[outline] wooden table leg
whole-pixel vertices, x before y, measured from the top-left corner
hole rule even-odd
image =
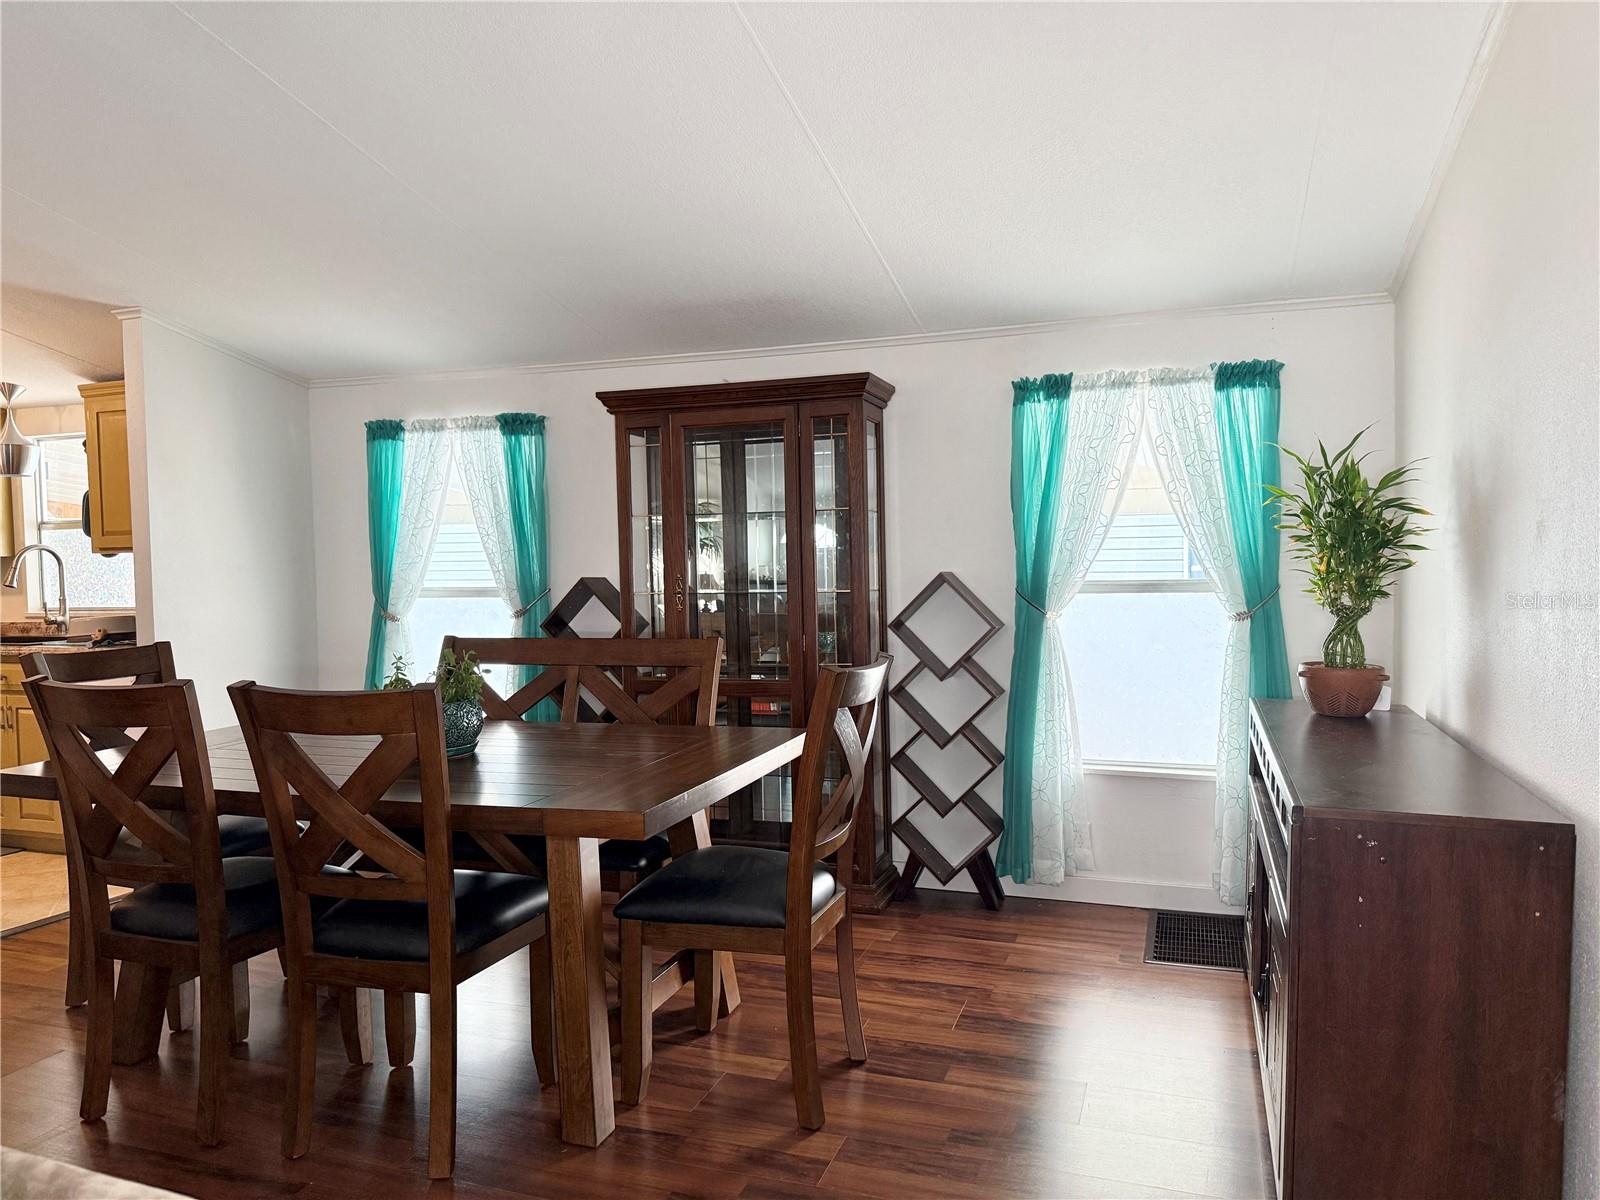
[[[714,998],[716,1008],[715,1019],[702,1010],[697,1013],[700,1028],[709,1029],[716,1019],[727,1017],[739,1007],[742,999],[731,953],[718,951],[711,955],[718,977],[716,983],[703,981],[696,984],[697,1010],[710,998]],[[704,809],[668,830],[668,839],[675,857],[696,849],[710,846],[709,815]]]
[[[558,1078],[562,1117],[562,1137],[565,1142],[590,1147],[599,1146],[615,1127],[610,1043],[604,981],[601,890],[597,839],[547,837],[547,875],[550,897],[548,917],[554,981]]]

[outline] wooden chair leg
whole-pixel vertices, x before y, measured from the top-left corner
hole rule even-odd
[[[86,927],[86,921],[74,899],[69,910],[68,927],[69,940],[68,951],[68,970],[64,1001],[67,1008],[78,1007],[89,1000],[95,966],[92,943]],[[69,877],[72,870],[69,857]]]
[[[369,1065],[373,1060],[372,1010],[370,990],[362,988],[343,987],[336,989],[342,1037],[349,1062],[357,1066]]]
[[[229,1039],[232,1044],[241,1044],[247,1041],[249,1036],[251,1004],[248,960],[233,963],[230,970],[231,982],[231,1005]]]
[[[785,988],[792,1077],[797,1118],[801,1127],[813,1130],[822,1128],[824,1121],[815,1033],[811,952],[808,943],[789,946],[785,959]]]
[[[839,987],[848,1052],[852,1062],[859,1063],[866,1061],[867,1053],[857,987],[853,938],[853,920],[847,905],[845,911],[834,931],[838,966]]]
[[[145,1060],[158,1051],[171,975],[171,969],[132,961],[123,961],[116,990],[113,1060],[117,1065],[132,1065]]]
[[[529,945],[529,995],[531,1044],[538,1078],[542,1087],[554,1086],[558,1082],[553,1007],[551,941],[547,934]]]
[[[720,970],[716,952],[696,950],[694,954],[694,992],[697,1030],[708,1033],[714,1031],[718,1018],[722,999]]]
[[[282,1153],[285,1158],[298,1158],[305,1154],[309,1147],[315,1088],[317,999],[315,986],[291,980],[288,1037],[288,1076],[284,1100],[282,1142]]]
[[[166,1001],[166,1016],[168,1028],[173,1033],[183,1032],[193,1028],[195,1022],[198,985],[197,980],[191,979],[173,983],[169,989]]]
[[[718,1018],[728,1017],[740,1006],[742,999],[735,970],[732,952],[718,951],[715,958],[718,964],[720,998],[718,1008]]]
[[[430,992],[429,1133],[429,1177],[435,1179],[446,1179],[452,1175],[455,1149],[456,1119],[456,1019],[454,986],[437,986]]]
[[[642,1103],[647,1089],[653,1054],[653,963],[650,949],[642,943],[642,923],[636,921],[621,921],[622,965],[620,995],[622,1027],[622,1097],[625,1104],[636,1105]]]
[[[114,996],[114,960],[97,956],[89,966],[88,1026],[80,1116],[85,1121],[99,1120],[107,1111],[115,1025]]]
[[[416,1025],[415,994],[406,992],[384,991],[383,996],[386,1051],[391,1070],[406,1067],[412,1063],[415,1051]]]
[[[221,1142],[229,1049],[234,1023],[233,975],[229,968],[218,963],[215,969],[202,969],[200,1007],[199,1088],[196,1136],[203,1145],[214,1146]]]

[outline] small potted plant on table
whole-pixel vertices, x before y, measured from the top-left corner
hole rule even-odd
[[[439,685],[447,757],[462,757],[474,753],[485,721],[481,697],[485,682],[475,655],[469,652],[459,657],[452,651],[444,651],[433,678]],[[393,661],[391,674],[384,684],[386,690],[409,688],[413,685],[406,674],[407,664],[398,654]]]
[[[1373,484],[1364,476],[1355,448],[1365,429],[1332,457],[1319,441],[1316,458],[1307,458],[1283,448],[1301,469],[1300,487],[1293,491],[1269,485],[1270,501],[1279,505],[1279,528],[1289,534],[1293,554],[1304,562],[1311,585],[1306,589],[1335,620],[1323,647],[1323,660],[1302,663],[1299,673],[1306,698],[1317,714],[1364,718],[1377,701],[1388,676],[1381,665],[1368,665],[1359,625],[1377,600],[1389,597],[1388,582],[1415,563],[1411,553],[1425,548],[1417,539],[1427,531],[1415,519],[1430,513],[1396,490],[1414,479],[1415,462],[1396,467]]]

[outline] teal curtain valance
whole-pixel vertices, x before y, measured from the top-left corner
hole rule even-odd
[[[1261,698],[1288,698],[1291,693],[1279,590],[1279,531],[1267,488],[1280,482],[1278,437],[1281,411],[1281,363],[1273,359],[1214,364],[1218,446],[1229,519],[1250,625],[1250,696]]]

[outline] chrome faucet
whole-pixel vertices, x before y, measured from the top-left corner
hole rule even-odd
[[[64,563],[60,555],[54,548],[42,543],[33,543],[24,546],[17,551],[2,582],[5,587],[16,587],[23,558],[31,551],[37,551],[54,557],[58,572],[59,615],[53,622],[64,636],[69,632],[69,611]]]

